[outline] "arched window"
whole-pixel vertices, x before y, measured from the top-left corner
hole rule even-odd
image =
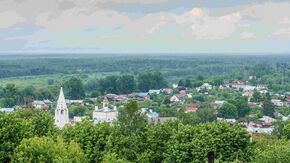
[[[61,116],[64,112],[64,110],[61,110]]]

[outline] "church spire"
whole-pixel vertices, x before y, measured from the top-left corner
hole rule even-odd
[[[69,123],[68,109],[66,103],[63,91],[63,89],[61,86],[59,97],[57,102],[57,106],[55,112],[55,123],[57,127],[62,128],[67,124]]]
[[[58,100],[57,103],[57,108],[60,108],[58,109],[62,108],[66,108],[67,110],[67,107],[64,95],[63,91],[63,87],[61,87]]]

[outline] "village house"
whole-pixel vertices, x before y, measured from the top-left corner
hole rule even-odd
[[[284,104],[281,100],[277,99],[271,99],[271,103],[276,106],[283,106]]]
[[[84,106],[84,101],[82,100],[72,100],[66,99],[65,101],[67,105],[79,105]]]
[[[52,102],[49,100],[44,100],[40,101],[38,100],[34,100],[32,104],[33,107],[37,109],[47,109],[51,107],[52,106]]]
[[[249,78],[248,76],[249,80],[255,80],[256,78],[256,76],[249,76]]]
[[[186,94],[187,99],[188,98],[192,98],[193,97],[192,94],[188,93],[189,94]]]
[[[162,87],[161,92],[166,94],[170,94],[174,91],[170,88],[163,88]]]
[[[115,101],[122,102],[123,103],[127,101],[128,99],[127,95],[119,95],[115,97]]]
[[[185,105],[185,113],[189,113],[196,112],[199,108],[199,104],[193,103],[191,104],[189,104]]]
[[[249,102],[247,103],[249,107],[254,108],[258,107],[261,108],[263,106],[259,103],[255,102]]]
[[[273,123],[277,120],[268,116],[263,116],[263,117],[258,120],[261,121],[263,126],[272,126],[273,124]]]
[[[17,110],[14,108],[0,108],[0,112],[4,112],[8,113],[15,112]]]
[[[199,92],[201,90],[210,90],[214,87],[208,83],[205,83],[199,87],[198,87],[195,89]]]
[[[172,88],[176,89],[178,86],[178,84],[174,83],[172,84]]]
[[[188,89],[184,86],[179,86],[176,88],[180,91],[186,91]]]
[[[228,123],[230,124],[234,124],[238,121],[236,119],[232,119],[220,118],[218,116],[217,121]]]
[[[73,119],[73,124],[75,124],[81,122],[85,119],[89,117],[87,116],[74,116]]]
[[[216,101],[210,103],[210,105],[216,109],[224,104],[225,101],[220,101],[216,100]]]
[[[169,121],[173,122],[178,120],[177,117],[159,117],[158,120],[159,123],[162,124],[166,123],[167,122],[171,122]]]
[[[285,97],[283,101],[284,101],[284,104],[290,106],[290,96],[286,96],[288,97]]]
[[[248,98],[248,101],[250,101],[253,97],[254,92],[250,90],[247,90],[243,92],[242,96],[244,96]]]
[[[46,109],[49,107],[42,101],[34,100],[32,104],[34,108],[39,109]]]
[[[176,94],[174,95],[170,98],[170,102],[183,102],[185,100],[186,94]]]
[[[116,99],[118,95],[114,94],[107,94],[106,96],[109,101],[115,101],[115,99]]]
[[[141,92],[143,93],[138,93],[137,96],[136,94],[137,100],[141,101],[145,101],[150,99],[149,93],[145,92]]]
[[[231,81],[230,86],[231,88],[235,88],[238,89],[243,86],[246,85],[246,82],[241,80],[236,80],[232,82]]]
[[[161,91],[162,90],[149,90],[149,92],[148,92],[150,95],[154,94],[159,95]]]
[[[146,116],[148,124],[149,123],[157,124],[159,115],[158,113],[154,112],[150,109],[151,110],[147,111]]]
[[[246,126],[246,129],[249,133],[254,134],[270,134],[274,131],[274,127],[272,126],[264,126],[257,124],[253,122],[249,122]]]

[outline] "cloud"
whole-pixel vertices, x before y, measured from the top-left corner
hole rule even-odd
[[[26,35],[13,36],[1,39],[10,43],[14,41],[20,41],[23,49],[27,48],[31,49],[36,48],[92,48],[116,50],[117,49],[133,49],[131,50],[150,48],[167,50],[176,48],[192,50],[202,47],[206,48],[212,44],[225,44],[229,42],[238,42],[242,44],[251,39],[267,41],[273,39],[290,39],[290,2],[267,2],[256,4],[250,4],[233,8],[222,8],[223,13],[208,7],[196,7],[190,8],[185,5],[183,9],[169,10],[165,10],[161,6],[158,11],[148,14],[144,14],[137,12],[133,13],[129,10],[122,12],[111,6],[115,5],[130,6],[140,5],[156,7],[157,3],[164,4],[170,3],[176,0],[66,0],[2,0],[0,3],[0,28],[18,27],[19,24],[25,24],[38,28]]]
[[[43,13],[41,14],[36,18],[35,25],[42,27],[48,30],[53,32],[74,31],[83,30],[91,28],[114,28],[126,24],[130,21],[129,17],[125,14],[119,13],[115,11],[111,10],[106,10],[98,8],[93,11],[91,11],[86,8],[72,8],[61,13],[55,18],[51,18],[51,13]]]
[[[17,24],[25,21],[26,19],[26,18],[19,16],[17,12],[13,11],[5,11],[0,13],[0,28],[7,28],[13,26]]]
[[[240,35],[241,39],[251,39],[256,38],[255,34],[250,32],[242,32]]]

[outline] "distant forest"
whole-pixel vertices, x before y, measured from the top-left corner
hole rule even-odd
[[[220,55],[216,56],[203,55],[197,56],[198,55],[190,56],[181,55],[171,56],[138,56],[112,55],[105,57],[89,55],[82,56],[80,55],[62,55],[58,56],[56,55],[48,56],[50,55],[20,56],[5,56],[0,56],[0,78],[41,75],[56,74],[60,73],[65,74],[92,73],[99,72],[104,72],[135,73],[147,71],[159,71],[163,73],[163,75],[172,79],[188,76],[196,76],[200,75],[205,76],[220,75],[218,76],[233,74],[238,77],[244,75],[245,71],[248,67],[249,71],[245,73],[253,74],[256,65],[265,66],[266,69],[272,68],[276,68],[278,63],[290,62],[290,56],[284,55],[250,56],[224,56]],[[258,73],[255,75],[262,75]]]

